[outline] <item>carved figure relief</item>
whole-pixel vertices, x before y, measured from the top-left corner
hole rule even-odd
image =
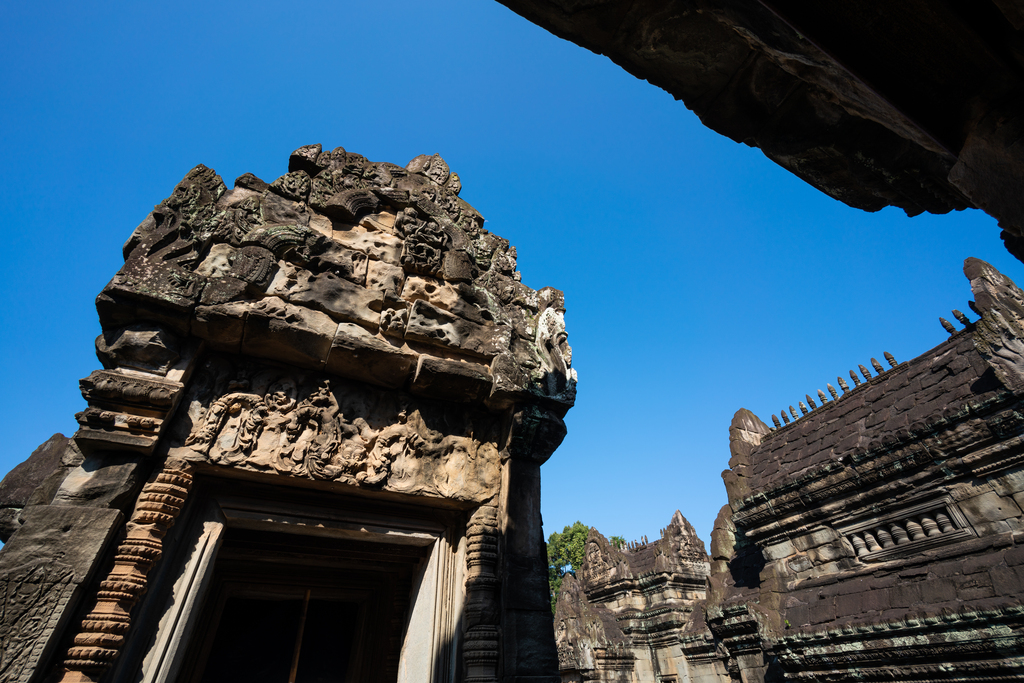
[[[217,357],[201,370],[174,424],[169,452],[185,459],[276,474],[481,502],[491,498],[497,489],[500,458],[495,442],[498,434],[497,418],[483,411],[467,419],[465,406],[439,406],[435,401],[415,406],[406,396],[326,377],[262,367],[256,364],[238,365]]]

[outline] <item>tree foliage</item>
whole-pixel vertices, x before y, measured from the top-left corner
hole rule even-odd
[[[590,528],[577,520],[573,525],[565,527],[562,532],[555,532],[549,536],[547,544],[547,552],[552,611],[554,612],[556,600],[560,590],[563,575],[567,572],[571,572],[575,575],[581,565],[585,555],[585,545]]]
[[[621,550],[625,546],[626,542],[625,538],[621,536],[610,536],[608,540],[610,544],[616,548]]]

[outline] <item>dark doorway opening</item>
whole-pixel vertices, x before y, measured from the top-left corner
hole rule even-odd
[[[253,683],[392,683],[396,681],[413,580],[428,553],[424,547],[370,543],[320,537],[308,537],[242,529],[228,529],[218,556],[212,586],[201,612],[200,622],[193,634],[180,681],[184,683],[218,683],[228,680],[243,680]]]

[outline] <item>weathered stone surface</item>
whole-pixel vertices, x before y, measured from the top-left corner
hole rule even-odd
[[[60,468],[63,455],[69,444],[69,439],[60,433],[54,435],[34,450],[30,456],[7,474],[0,483],[0,507],[24,507],[29,504],[33,493],[54,470]],[[49,500],[35,502],[46,504]]]
[[[0,599],[4,608],[0,613],[0,680],[24,683],[35,680],[54,652],[64,629],[71,621],[85,588],[95,571],[99,559],[121,523],[122,515],[118,510],[47,505],[29,507],[21,514],[24,524],[0,551]]]
[[[0,542],[6,542],[20,526],[20,512],[28,505],[48,505],[68,468],[61,462],[69,445],[69,439],[58,433],[36,448],[30,456],[7,474],[0,483]]]
[[[913,0],[895,6],[875,0],[836,4],[779,2],[743,3],[714,0],[562,2],[558,0],[502,0],[503,4],[558,35],[607,57],[634,75],[660,87],[686,103],[708,127],[738,142],[759,147],[769,158],[827,194],[854,207],[872,211],[896,205],[912,216],[924,211],[942,213],[975,205],[999,219],[1008,248],[1019,257],[1024,208],[1019,199],[1024,178],[1024,157],[1015,144],[1024,126],[1024,78],[1011,54],[1021,37],[1020,6],[1007,0],[979,0],[968,9]]]
[[[970,304],[982,318],[923,355],[885,370],[874,362],[875,374],[860,366],[865,381],[819,406],[810,401],[810,412],[770,431],[748,411],[738,412],[730,430],[731,469],[723,473],[730,500],[714,529],[706,625],[692,630],[717,648],[713,658],[745,680],[771,676],[796,679],[809,670],[824,680],[869,679],[894,671],[907,680],[922,681],[936,676],[981,677],[977,661],[989,662],[986,671],[1019,672],[1024,647],[999,635],[1024,627],[1020,607],[1024,593],[1008,550],[1014,530],[1024,528],[1018,443],[1024,434],[1022,375],[1024,294],[988,264],[968,258],[964,268],[977,301]],[[749,652],[771,652],[779,658],[774,673]],[[708,660],[690,659],[697,669],[710,675]],[[949,646],[970,641],[971,647]]]
[[[416,350],[443,358],[468,356],[487,361],[508,351],[515,363],[504,362],[501,383],[491,404],[496,410],[516,401],[552,398],[566,409],[574,402],[576,377],[564,332],[564,302],[556,289],[542,295],[519,282],[514,246],[482,229],[483,218],[459,196],[461,181],[436,154],[407,168],[373,162],[339,148],[327,153],[310,144],[292,155],[288,172],[269,185],[248,173],[228,192],[214,171],[197,165],[124,244],[125,265],[97,301],[106,340],[124,329],[163,329],[162,334],[201,337],[210,349],[273,357],[281,349],[281,359],[308,367],[322,367],[333,335],[313,311],[325,313],[335,322],[351,322],[392,337],[436,346],[438,351]],[[126,367],[162,371],[172,359],[116,361]],[[411,286],[406,283],[407,273],[418,278]]]
[[[283,263],[268,290],[268,295],[280,297],[291,303],[325,312],[337,321],[358,323],[375,332],[379,325],[380,310],[384,295],[378,290],[364,288],[329,273],[314,274]]]
[[[585,559],[576,576],[565,574],[555,608],[555,629],[560,669],[564,680],[573,675],[596,681],[618,681],[619,671],[625,669],[633,672],[633,680],[656,680],[655,671],[666,677],[676,676],[682,681],[689,667],[675,644],[696,615],[702,611],[709,565],[703,544],[690,524],[677,510],[659,539],[649,542],[644,539],[616,549],[595,529],[591,529],[586,542]],[[648,640],[645,634],[658,633],[658,640]]]
[[[91,506],[124,509],[132,504],[144,481],[147,471],[144,458],[136,453],[91,453],[81,465],[70,470],[51,501],[54,506]]]
[[[413,394],[455,401],[481,401],[489,394],[491,386],[491,378],[486,366],[460,361],[447,360],[420,355],[410,390]]]
[[[177,336],[157,326],[142,324],[116,330],[110,330],[99,336],[96,341],[97,354],[104,368],[127,367],[158,374],[165,375],[172,365],[178,360],[180,340]]]
[[[417,359],[417,355],[406,351],[374,336],[360,326],[349,323],[340,323],[326,364],[326,370],[331,373],[381,386],[392,388],[402,388],[410,381]]]
[[[489,359],[508,349],[511,342],[511,328],[506,326],[482,325],[468,321],[432,305],[423,300],[417,300],[411,306],[405,335],[407,339],[444,346],[480,357]]]
[[[277,359],[304,367],[320,368],[326,361],[338,325],[326,314],[290,304],[273,297],[261,301],[247,310],[241,352],[259,357]]]

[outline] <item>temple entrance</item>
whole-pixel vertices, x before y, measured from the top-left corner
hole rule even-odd
[[[180,681],[184,683],[218,683],[227,679],[268,683],[394,683],[398,677],[403,631],[408,616],[413,577],[429,555],[425,547],[347,541],[229,528],[219,554],[209,594],[202,609]]]
[[[450,679],[458,646],[458,625],[464,599],[461,567],[465,566],[462,515],[460,511],[324,495],[317,491],[274,488],[211,477],[195,488],[191,506],[171,543],[175,560],[163,566],[153,591],[163,595],[163,611],[141,617],[153,624],[154,631],[136,669],[127,656],[113,679],[146,683],[212,683],[227,680],[243,680],[261,683],[401,683]]]

